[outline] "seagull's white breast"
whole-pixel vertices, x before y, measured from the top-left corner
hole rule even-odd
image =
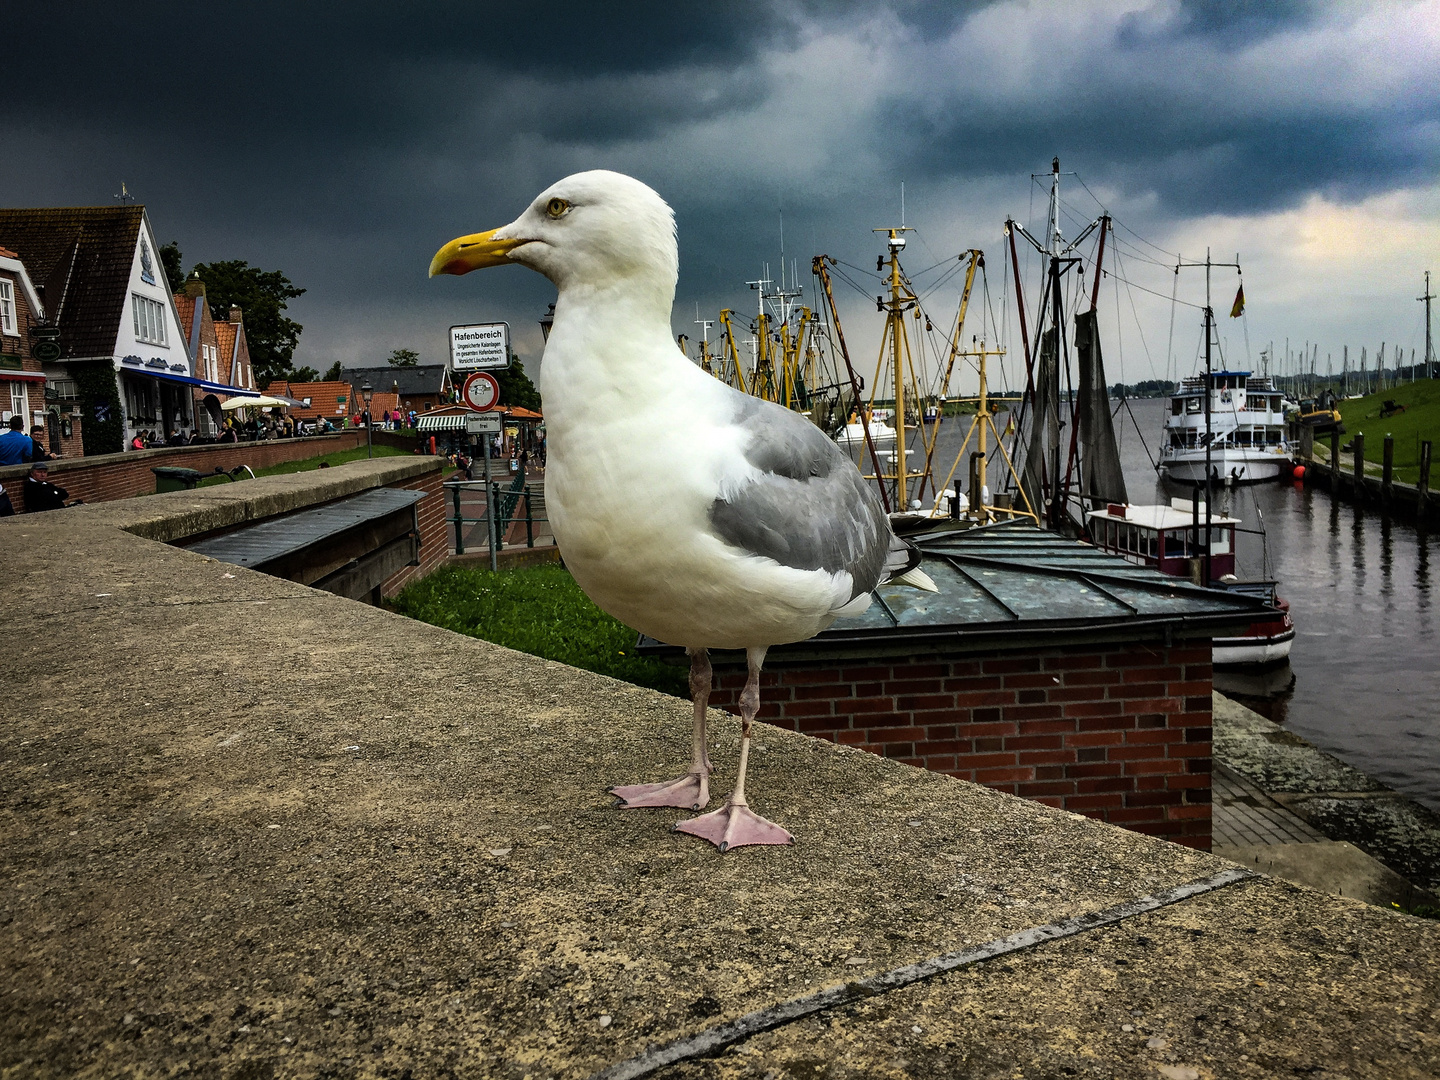
[[[710,524],[710,510],[715,500],[745,484],[755,472],[744,456],[744,431],[736,425],[734,393],[687,361],[664,331],[644,337],[611,312],[586,318],[581,310],[562,322],[559,311],[540,372],[548,436],[546,501],[561,553],[577,582],[598,606],[643,633],[675,645],[734,648],[802,640],[824,628],[850,597],[849,575],[799,570],[739,550],[718,539]]]

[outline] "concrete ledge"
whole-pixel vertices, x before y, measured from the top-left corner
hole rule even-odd
[[[1214,857],[804,736],[765,729],[753,756],[751,803],[798,834],[798,846],[726,854],[669,830],[683,812],[615,810],[607,785],[677,773],[688,759],[689,704],[150,541],[243,513],[217,489],[0,521],[0,565],[11,588],[3,673],[8,709],[0,746],[0,1078],[90,1075],[585,1077],[658,1044],[809,992],[1202,879],[1231,865]],[[757,1036],[715,1060],[673,1065],[668,1075],[808,1075],[849,1064],[854,1076],[986,1073],[1156,1075],[1152,1063],[1209,1076],[1267,1076],[1294,1071],[1394,1077],[1440,1072],[1433,1013],[1440,996],[1440,926],[1278,883],[1242,884]],[[251,496],[298,507],[336,496],[363,470],[404,469],[403,460],[255,481]],[[716,716],[716,789],[728,788],[738,747],[738,724]],[[1148,1047],[1146,1029],[1171,1040],[1169,1049]]]
[[[63,516],[64,520],[116,527],[145,538],[165,543],[327,502],[374,487],[390,485],[440,470],[445,462],[437,456],[356,461],[329,469],[269,477],[152,496],[145,499],[74,507],[49,513]]]

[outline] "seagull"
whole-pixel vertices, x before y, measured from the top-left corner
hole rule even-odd
[[[768,647],[810,638],[839,617],[860,615],[869,605],[873,588],[892,581],[934,591],[916,548],[895,536],[880,500],[848,456],[811,421],[777,404],[741,393],[704,372],[684,355],[671,335],[671,314],[679,269],[674,212],[654,190],[632,177],[599,169],[571,175],[542,192],[512,224],[457,238],[440,249],[430,263],[430,277],[516,263],[545,275],[559,290],[539,377],[547,427],[546,495],[551,527],[573,578],[598,607],[645,635],[687,649],[694,712],[691,768],[678,779],[610,788],[624,806],[705,808],[710,802],[706,720],[712,673],[708,649],[745,650],[748,678],[740,698],[742,738],[735,788],[720,809],[679,823],[676,830],[708,839],[723,852],[744,845],[792,843],[790,832],[750,810],[745,789],[752,725],[760,703],[759,677]]]

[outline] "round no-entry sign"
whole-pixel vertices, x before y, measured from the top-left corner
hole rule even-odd
[[[467,377],[462,387],[462,399],[469,408],[482,412],[491,411],[499,402],[499,388],[497,380],[486,372],[474,372]]]

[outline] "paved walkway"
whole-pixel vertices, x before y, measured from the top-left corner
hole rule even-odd
[[[1212,835],[1215,846],[1273,845],[1323,842],[1328,838],[1273,800],[1259,788],[1217,761],[1212,776]]]

